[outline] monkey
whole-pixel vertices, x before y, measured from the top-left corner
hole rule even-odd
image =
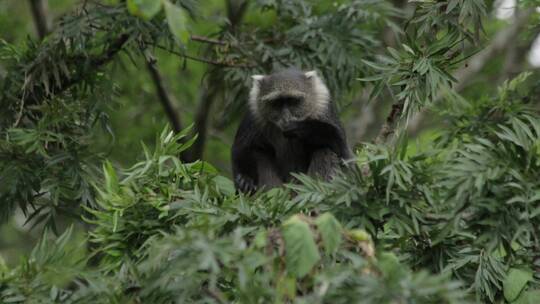
[[[289,68],[269,75],[253,75],[251,88],[248,101],[248,109],[237,130],[231,152],[234,183],[238,192],[250,193],[262,188],[272,188],[291,181],[292,177],[291,173],[302,173],[329,181],[344,160],[352,158],[352,152],[347,143],[344,129],[338,117],[336,107],[330,98],[329,90],[316,71],[304,72],[296,68]]]

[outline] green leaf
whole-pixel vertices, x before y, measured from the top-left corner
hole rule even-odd
[[[304,222],[299,216],[293,216],[283,224],[282,231],[285,244],[287,271],[297,278],[301,278],[311,271],[311,270],[320,259],[318,249],[308,223]]]
[[[113,193],[117,193],[119,189],[119,184],[117,176],[115,171],[112,165],[109,161],[106,161],[103,166],[104,175],[105,179],[105,183],[107,191]]]
[[[190,170],[191,171],[210,174],[217,174],[218,170],[211,164],[207,162],[198,160],[193,163],[187,164],[186,165]]]
[[[400,278],[403,275],[405,271],[404,267],[400,264],[399,260],[395,254],[391,252],[382,252],[378,257],[378,262],[377,264],[382,273],[386,277]]]
[[[134,15],[142,18],[146,20],[152,19],[155,15],[161,11],[162,5],[162,1],[158,0],[127,0],[127,8],[130,13]]]
[[[540,298],[540,290],[529,290],[521,293],[520,296],[514,301],[510,303],[514,304],[537,304]]]
[[[289,299],[294,299],[296,295],[297,283],[295,278],[287,277],[282,277],[278,279],[278,280],[276,288],[279,295],[284,296]]]
[[[510,302],[514,301],[519,295],[526,285],[528,281],[532,280],[532,272],[529,270],[515,268],[509,269],[509,271],[503,283],[503,290],[505,299]]]
[[[55,300],[57,300],[59,292],[58,288],[57,287],[53,285],[51,288],[50,293],[50,299],[54,301]]]
[[[234,195],[235,191],[234,183],[229,179],[223,176],[217,176],[213,178],[213,182],[214,182],[219,192],[224,194],[228,196],[230,196]]]
[[[267,246],[267,242],[268,234],[265,230],[262,230],[257,233],[254,238],[253,245],[257,248],[264,248]]]
[[[350,236],[354,239],[358,241],[371,241],[371,236],[365,230],[359,229],[355,229],[350,231],[349,232]]]
[[[334,253],[338,250],[342,240],[342,228],[340,224],[332,214],[328,213],[325,213],[317,218],[315,222],[320,233],[322,238],[322,240],[326,253],[330,255]]]
[[[171,3],[167,1],[165,4],[165,10],[166,14],[167,22],[171,31],[178,41],[185,45],[189,39],[189,33],[186,26],[186,16],[182,9]]]
[[[0,276],[8,272],[9,270],[9,268],[8,268],[6,263],[3,257],[2,256],[1,254],[0,256]]]
[[[415,55],[415,53],[413,49],[407,45],[406,44],[402,44],[402,45],[405,50],[413,55]]]

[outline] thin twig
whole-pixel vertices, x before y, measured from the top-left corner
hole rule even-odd
[[[470,84],[471,79],[480,72],[481,72],[485,65],[491,61],[496,56],[506,49],[515,44],[521,30],[527,23],[533,13],[533,9],[527,9],[529,10],[519,11],[514,19],[514,22],[508,27],[502,30],[492,39],[490,44],[480,52],[473,56],[459,69],[453,73],[453,77],[458,80],[453,87],[454,92],[461,92],[466,86]],[[414,133],[419,127],[427,112],[428,108],[424,108],[411,118],[407,127],[409,132]],[[440,94],[434,97],[433,103],[436,103],[442,100],[444,95]]]
[[[21,98],[21,102],[19,110],[17,116],[16,120],[13,126],[14,128],[17,127],[21,120],[23,115],[23,113],[25,102],[25,98]]]
[[[104,55],[103,55],[92,60],[92,64],[96,67],[100,67],[111,60],[119,51],[121,51],[124,45],[128,40],[130,36],[127,34],[121,34],[118,38],[118,39],[112,42],[107,49],[107,50]]]
[[[215,300],[219,303],[227,303],[224,299],[222,294],[221,293],[221,292],[208,288],[207,290],[206,288],[206,293]]]
[[[39,103],[41,99],[46,98],[47,95],[58,95],[80,82],[87,77],[87,73],[82,73],[79,71],[74,73],[74,75],[69,76],[67,75],[61,79],[61,84],[57,86],[53,86],[50,91],[46,95],[42,94],[34,95],[36,94],[26,94],[26,90],[23,90],[23,94],[19,98],[28,105],[28,100],[32,104]],[[87,66],[91,67],[93,71],[98,69],[113,59],[116,54],[121,51],[128,40],[130,36],[127,34],[121,34],[116,40],[110,43],[102,55],[91,58]],[[70,60],[75,64],[81,58],[73,57],[65,59]]]
[[[200,62],[209,64],[220,67],[242,68],[252,68],[256,66],[254,65],[246,65],[236,64],[219,61],[215,61],[210,59],[197,57],[178,52],[166,47],[159,45],[152,45],[155,47],[166,51],[172,54],[176,55],[180,57],[184,57],[188,59]]]
[[[194,35],[192,35],[191,38],[192,41],[202,42],[211,44],[226,45],[227,43],[227,42],[220,40],[215,39],[202,36]]]
[[[399,100],[391,106],[392,108],[375,141],[376,144],[381,144],[385,143],[388,139],[395,131],[395,126],[401,115],[403,110],[404,104],[404,100]]]
[[[220,61],[216,61],[209,59],[205,58],[201,58],[185,54],[184,54],[176,53],[188,59],[205,63],[221,67],[245,68],[252,68],[255,66],[253,65],[238,65]]]

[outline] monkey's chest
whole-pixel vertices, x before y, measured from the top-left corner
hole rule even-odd
[[[300,141],[293,139],[284,139],[282,141],[278,141],[273,143],[275,155],[276,166],[281,177],[284,181],[289,181],[292,173],[307,173],[310,161],[310,152]]]

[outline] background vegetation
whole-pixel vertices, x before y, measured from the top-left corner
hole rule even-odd
[[[540,74],[528,59],[540,30],[537,0],[488,2],[478,0],[404,1],[164,0],[30,0],[0,1],[0,302],[5,303],[452,303],[476,302],[536,303],[540,297],[540,125],[539,106]],[[358,157],[330,183],[298,175],[296,183],[247,196],[235,193],[230,177],[230,146],[245,104],[251,76],[289,66],[319,70],[330,88]]]

